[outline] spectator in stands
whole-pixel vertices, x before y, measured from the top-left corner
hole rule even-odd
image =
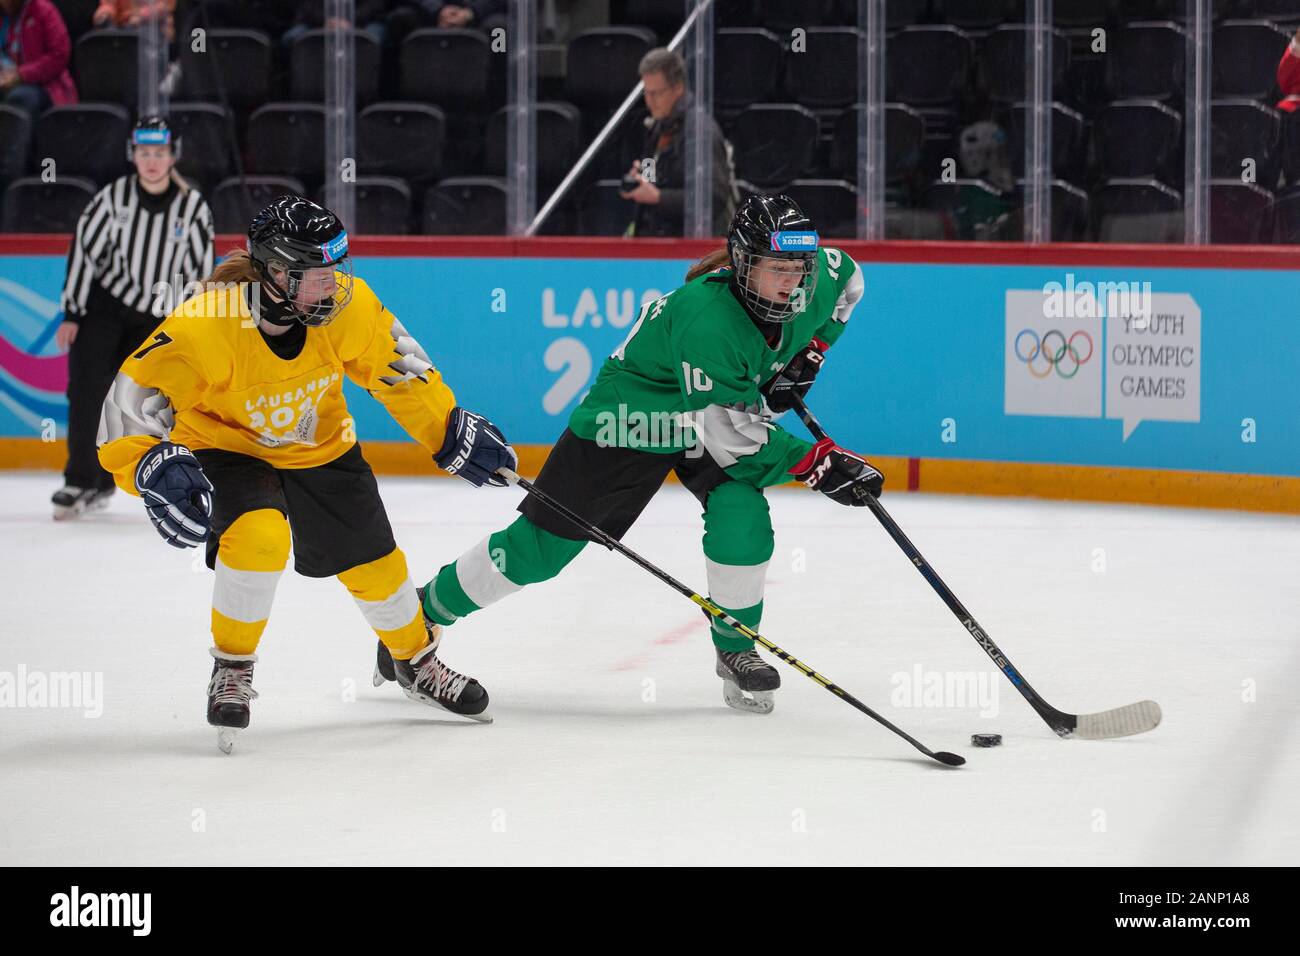
[[[1298,29],[1285,50],[1277,68],[1276,78],[1277,84],[1283,95],[1281,100],[1276,104],[1278,109],[1290,113],[1295,113],[1300,107],[1300,29]]]
[[[345,28],[353,25],[339,18],[327,17],[324,0],[303,0],[299,5],[294,25],[283,34],[281,41],[286,48],[291,47],[296,40],[311,30],[333,26],[337,23]],[[391,5],[390,0],[358,0],[354,7],[354,23],[361,29],[370,34],[382,45],[385,39],[386,29],[385,19]]]
[[[441,0],[397,0],[388,18],[389,30],[393,44],[399,45],[404,37],[414,29],[425,28],[458,29],[472,28],[489,34],[497,27],[505,28],[508,24],[507,0],[464,0],[458,3],[448,3]]]
[[[643,237],[684,235],[686,120],[690,97],[686,89],[684,61],[679,54],[662,47],[648,52],[639,65],[648,115],[645,120],[647,131],[641,158],[634,161],[624,180],[625,185],[636,184],[620,192],[621,197],[635,204],[628,235]],[[710,118],[713,147],[712,174],[713,220],[715,233],[731,221],[737,201],[730,147],[716,122]]]
[[[272,37],[280,37],[293,24],[297,10],[297,0],[194,0],[188,4],[188,15],[183,11],[181,18],[187,37],[193,28],[216,29],[245,29],[261,31]]]
[[[963,185],[959,187],[957,200],[953,208],[956,238],[964,240],[988,240],[1003,238],[1000,231],[1008,228],[1015,186],[1007,149],[1007,137],[1002,128],[995,123],[986,120],[970,124],[961,131],[958,142],[961,168],[964,178],[981,180],[986,186]]]
[[[50,106],[77,103],[77,92],[68,69],[71,47],[65,23],[51,0],[0,0],[0,102],[24,110],[34,118]]]
[[[92,25],[97,28],[115,27],[120,28],[134,28],[143,20],[159,15],[164,17],[164,32],[167,43],[171,43],[175,36],[174,18],[175,0],[101,0],[92,17]]]
[[[1276,83],[1283,97],[1276,104],[1278,109],[1284,113],[1282,124],[1282,171],[1288,186],[1300,182],[1300,163],[1296,162],[1300,154],[1300,29],[1298,29],[1284,51],[1276,72]]]

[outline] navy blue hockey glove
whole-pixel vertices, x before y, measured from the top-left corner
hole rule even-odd
[[[186,446],[163,441],[141,456],[135,474],[135,485],[143,500],[152,523],[166,541],[175,548],[197,547],[207,539],[211,526],[213,488],[192,452]]]
[[[451,474],[458,475],[477,487],[486,483],[495,486],[504,486],[509,483],[495,472],[503,467],[513,470],[517,468],[517,456],[499,429],[484,417],[458,406],[453,409],[449,417],[445,441],[435,458],[436,463]]]
[[[815,337],[807,346],[793,357],[780,372],[767,383],[763,390],[770,409],[777,414],[790,410],[793,404],[793,396],[805,397],[812,386],[815,378],[825,360],[825,352],[829,344]]]
[[[863,458],[837,445],[828,437],[815,444],[808,454],[790,469],[790,473],[795,479],[824,494],[839,503],[850,506],[865,506],[869,497],[878,498],[881,494],[884,476]]]

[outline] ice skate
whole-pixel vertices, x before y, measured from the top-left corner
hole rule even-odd
[[[774,696],[772,692],[780,687],[780,676],[776,669],[763,660],[755,649],[741,652],[726,652],[715,647],[717,656],[716,673],[723,681],[723,699],[728,706],[748,713],[767,714],[774,709]]]
[[[247,728],[250,720],[250,702],[259,695],[252,687],[253,667],[257,659],[256,655],[230,655],[214,647],[209,650],[215,660],[208,691],[207,721],[218,729],[218,747],[226,754],[231,754],[236,731]]]
[[[101,510],[107,507],[114,489],[95,489],[66,485],[53,494],[52,499],[54,520],[61,521],[77,518],[84,513]]]
[[[476,680],[451,669],[437,657],[436,651],[441,637],[441,626],[425,617],[424,621],[430,642],[409,661],[394,660],[384,644],[378,643],[376,665],[372,680],[375,686],[380,686],[387,681],[395,680],[409,698],[424,703],[439,706],[455,714],[468,717],[480,722],[490,723],[492,718],[486,711],[489,699],[487,691]],[[425,588],[416,588],[422,608]]]

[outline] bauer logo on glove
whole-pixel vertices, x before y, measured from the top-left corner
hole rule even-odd
[[[443,446],[435,457],[435,462],[449,473],[463,478],[478,487],[487,484],[504,487],[507,483],[496,471],[501,468],[516,469],[518,457],[499,429],[484,417],[458,406],[450,414]]]
[[[194,547],[206,542],[211,526],[213,488],[190,448],[164,440],[142,456],[137,466],[135,477],[136,489],[144,501],[151,521],[167,543],[178,548]]]

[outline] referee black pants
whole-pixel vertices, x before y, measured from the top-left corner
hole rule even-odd
[[[108,293],[96,286],[88,301],[86,314],[69,352],[67,397],[68,401],[67,462],[64,472],[65,483],[76,487],[104,489],[113,487],[113,478],[99,465],[96,442],[102,407],[112,382],[126,358],[150,336],[161,322],[158,318],[123,306]]]

